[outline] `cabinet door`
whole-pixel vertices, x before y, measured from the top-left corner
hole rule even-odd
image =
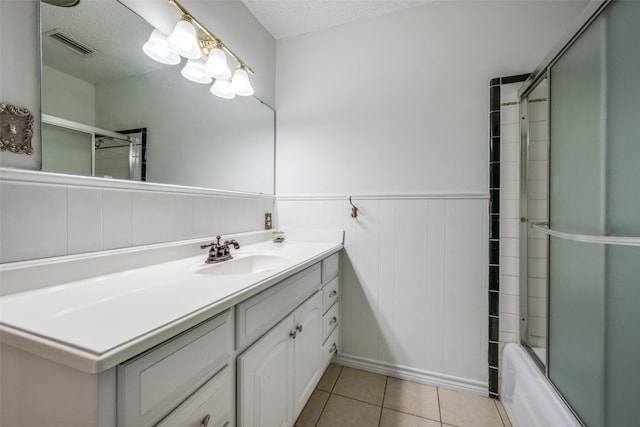
[[[297,309],[294,313],[297,334],[294,340],[295,365],[294,378],[294,420],[299,415],[314,389],[322,374],[322,293],[318,292],[310,298]]]
[[[240,356],[238,357],[239,389],[239,427],[290,427],[293,422],[293,412],[291,404],[293,400],[292,390],[294,347],[293,333],[295,324],[293,315],[290,315]]]

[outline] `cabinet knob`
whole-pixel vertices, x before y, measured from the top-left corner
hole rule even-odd
[[[337,317],[333,316],[335,317],[332,317],[331,321],[330,319],[329,325],[333,325],[333,324],[337,323]]]
[[[302,324],[298,324],[296,327],[296,329],[298,332],[302,332],[303,328],[303,325]]]
[[[331,353],[336,353],[337,351],[337,344],[335,343],[334,342],[329,351]]]
[[[333,297],[337,296],[337,291],[335,290],[334,289],[331,293],[330,291],[329,298],[333,298]]]
[[[209,423],[211,417],[210,414],[207,414],[203,419],[201,423],[201,427],[207,427]]]
[[[291,339],[295,339],[297,335],[297,331],[294,330],[290,332],[290,335],[289,335]]]

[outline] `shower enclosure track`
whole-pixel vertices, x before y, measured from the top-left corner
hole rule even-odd
[[[530,227],[545,234],[567,240],[570,240],[579,242],[605,244],[627,246],[640,246],[640,237],[612,236],[601,236],[593,235],[573,234],[550,229],[547,222],[535,222],[530,224]]]

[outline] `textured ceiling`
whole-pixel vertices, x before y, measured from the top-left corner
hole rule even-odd
[[[432,0],[241,0],[275,39],[280,39],[318,31],[346,23],[364,19],[423,4]]]
[[[132,75],[143,74],[164,66],[152,60],[142,53],[142,46],[147,40],[152,30],[151,26],[144,20],[116,1],[90,0],[82,0],[77,6],[69,8],[57,7],[45,3],[41,3],[41,29],[43,34],[42,45],[42,60],[44,64],[65,73],[95,84]],[[96,49],[98,53],[83,57],[55,41],[48,38],[46,34],[55,29],[61,31],[75,40]]]

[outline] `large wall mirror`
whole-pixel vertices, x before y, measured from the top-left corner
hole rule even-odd
[[[42,133],[43,171],[123,179],[142,180],[157,183],[256,193],[274,194],[275,119],[273,110],[255,97],[237,97],[231,101],[211,95],[210,86],[191,82],[180,75],[183,64],[171,66],[156,63],[143,53],[142,48],[153,28],[146,21],[116,0],[83,0],[76,6],[67,9],[41,2],[42,57]]]

